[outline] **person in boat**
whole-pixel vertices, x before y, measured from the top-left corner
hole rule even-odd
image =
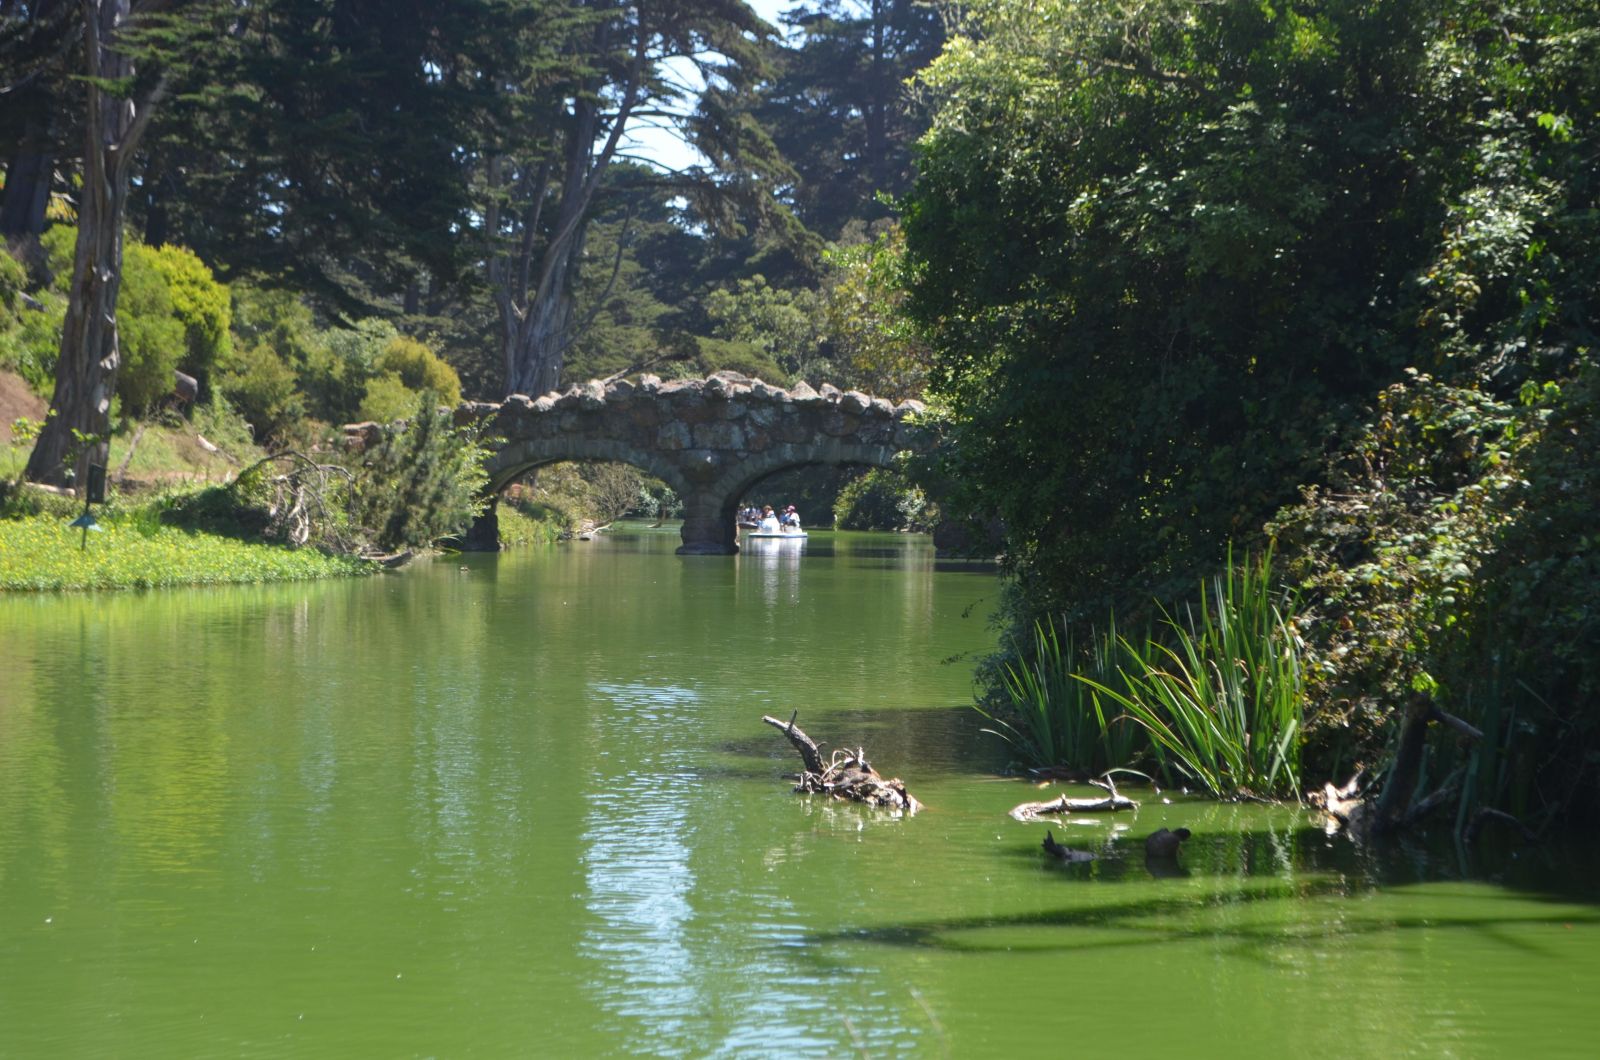
[[[762,516],[758,525],[758,531],[762,533],[781,533],[780,523],[771,506],[767,505],[762,508]]]
[[[800,519],[794,505],[788,505],[780,519],[781,528],[786,532],[798,532],[801,528]]]

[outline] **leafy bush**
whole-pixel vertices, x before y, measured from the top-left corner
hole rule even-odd
[[[568,523],[562,513],[531,501],[503,499],[497,508],[498,534],[502,548],[512,548],[535,544],[552,544],[568,529]]]
[[[184,351],[178,366],[208,386],[214,372],[226,364],[232,351],[231,326],[231,303],[228,288],[216,281],[211,271],[192,251],[182,247],[167,245],[155,249],[143,248],[149,264],[164,280],[170,299],[172,314],[184,329]]]
[[[255,429],[256,438],[267,439],[277,435],[305,413],[304,399],[298,391],[296,373],[270,346],[259,342],[237,356],[221,378],[221,389]]]
[[[576,532],[584,522],[608,523],[634,512],[671,514],[681,508],[681,502],[665,484],[634,467],[617,462],[590,461],[586,462],[564,462],[539,468],[531,490],[525,485],[508,490],[508,500],[523,506],[535,505],[543,517],[558,521],[566,533]]]
[[[125,411],[142,415],[173,392],[175,372],[186,350],[185,324],[178,318],[168,284],[156,261],[156,252],[131,240],[124,245],[122,279],[117,304],[117,318],[123,361],[117,380],[117,389]]]
[[[230,483],[211,486],[195,491],[171,495],[156,502],[158,517],[162,523],[183,529],[252,541],[263,541],[271,521],[265,493],[260,487],[261,477],[242,476]]]
[[[481,490],[488,480],[483,466],[488,453],[477,427],[454,428],[449,413],[438,411],[438,395],[425,391],[418,399],[409,422],[387,428],[380,443],[364,455],[356,486],[356,522],[371,532],[375,546],[387,551],[427,547],[438,540],[463,534],[482,507]]]
[[[14,371],[23,377],[35,392],[48,393],[53,383],[54,370],[59,355],[62,330],[68,301],[64,295],[49,289],[38,289],[31,295],[39,308],[33,308],[23,303],[19,297],[11,314],[0,309],[0,367]]]
[[[1600,713],[1590,707],[1600,694],[1600,552],[1600,488],[1592,455],[1600,445],[1600,369],[1586,352],[1560,381],[1525,382],[1519,402],[1502,401],[1473,386],[1451,386],[1421,372],[1383,392],[1372,420],[1331,463],[1325,487],[1307,489],[1302,503],[1280,511],[1272,524],[1307,604],[1301,623],[1307,646],[1311,750],[1332,772],[1383,741],[1392,716],[1414,687],[1427,687],[1439,702],[1484,730],[1486,738],[1465,752],[1441,736],[1429,759],[1435,773],[1466,766],[1460,813],[1484,804],[1531,815],[1562,809],[1583,796],[1600,805],[1600,786],[1586,778],[1585,758],[1600,749]]]
[[[125,412],[143,415],[173,392],[173,371],[181,367],[205,381],[231,350],[229,298],[227,288],[216,282],[208,268],[191,251],[175,246],[151,248],[130,237],[124,241],[122,270],[117,307],[117,321],[123,359],[116,387]],[[56,224],[40,239],[53,280],[51,286],[58,295],[66,294],[78,230],[69,224]],[[50,364],[52,372],[66,303],[60,302],[61,318],[53,317]]]
[[[22,364],[30,359],[23,341],[22,326],[22,315],[25,310],[23,294],[28,284],[27,269],[0,244],[0,369],[13,370],[28,377],[21,369]]]
[[[385,345],[376,365],[380,378],[395,377],[412,392],[433,391],[442,406],[453,407],[461,402],[460,380],[455,370],[425,344],[409,337],[396,335]]]
[[[28,281],[27,271],[24,265],[13,256],[6,247],[0,245],[0,313],[14,313],[19,307],[22,293],[26,288]]]
[[[921,489],[898,472],[887,468],[875,468],[845,485],[836,498],[833,508],[834,527],[847,530],[883,530],[906,529],[918,531],[930,530],[938,515]]]
[[[398,375],[389,374],[376,377],[368,382],[358,413],[361,420],[382,423],[391,423],[405,417],[416,407],[417,392],[408,387]]]

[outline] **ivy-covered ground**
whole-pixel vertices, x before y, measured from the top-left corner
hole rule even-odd
[[[326,555],[314,549],[251,543],[207,533],[183,530],[130,516],[111,516],[98,521],[99,531],[83,531],[58,516],[42,515],[0,521],[0,591],[147,588],[189,585],[288,581],[370,573],[378,569],[375,564],[351,557]]]

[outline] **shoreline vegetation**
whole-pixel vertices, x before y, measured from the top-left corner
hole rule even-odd
[[[213,533],[161,525],[136,512],[97,516],[97,531],[83,531],[54,515],[38,515],[0,520],[0,592],[136,589],[294,581],[369,574],[382,569],[372,560],[262,542],[250,542]]]
[[[0,501],[0,593],[117,590],[282,582],[371,575],[386,569],[377,558],[253,538],[241,527],[231,531],[170,524],[163,513],[179,509],[205,492],[223,486],[168,495],[130,505],[120,496],[95,511],[95,528],[88,531],[72,524],[82,507],[70,498],[40,494],[32,506],[44,509],[30,512],[5,511],[17,505],[9,498]],[[556,514],[503,504],[498,515],[502,549],[551,544],[560,539],[564,525]]]
[[[126,424],[112,435],[110,454],[120,465],[105,502],[93,505],[90,526],[82,525],[85,506],[72,492],[22,482],[16,441],[0,450],[0,591],[71,591],[262,583],[366,575],[394,565],[395,558],[431,550],[464,532],[480,508],[482,444],[473,430],[455,428],[426,391],[405,421],[372,432],[361,447],[333,444],[268,452],[252,444],[248,429],[215,409],[204,424],[173,418],[167,423]],[[503,541],[508,546],[554,541],[559,535],[560,512],[521,501],[502,505]],[[19,421],[21,441],[27,442],[27,422]],[[208,442],[201,428],[225,444]]]

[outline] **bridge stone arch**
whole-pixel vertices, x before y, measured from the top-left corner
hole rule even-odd
[[[533,399],[516,394],[497,404],[467,403],[457,410],[457,422],[482,421],[498,444],[488,463],[488,491],[495,497],[522,473],[543,464],[569,460],[606,460],[630,464],[665,481],[684,502],[681,554],[730,554],[738,551],[734,511],[738,500],[755,482],[779,470],[806,464],[859,464],[890,467],[899,453],[918,450],[927,444],[927,430],[915,420],[924,407],[916,401],[895,403],[856,391],[841,391],[826,384],[815,390],[803,383],[787,391],[730,371],[704,379],[665,381],[647,374],[639,381],[592,382]],[[472,533],[472,547],[497,547],[493,507]]]

